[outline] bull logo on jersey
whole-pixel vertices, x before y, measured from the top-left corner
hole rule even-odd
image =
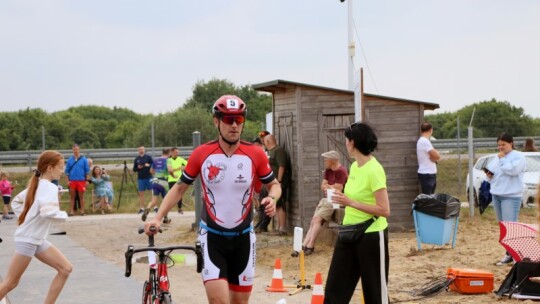
[[[206,165],[203,176],[208,183],[217,183],[221,182],[224,178],[224,170],[226,170],[226,165],[221,163],[215,164],[211,164],[213,163],[209,161]]]

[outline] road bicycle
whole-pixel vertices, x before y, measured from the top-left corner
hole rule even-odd
[[[125,276],[128,277],[131,275],[132,261],[133,254],[140,252],[148,252],[149,278],[145,282],[143,286],[142,304],[172,304],[172,296],[169,290],[170,283],[168,277],[167,268],[174,266],[174,262],[169,256],[173,250],[191,250],[196,254],[197,260],[197,272],[200,273],[203,268],[203,262],[202,251],[200,242],[196,242],[195,246],[180,246],[158,247],[154,247],[154,235],[148,235],[148,247],[140,248],[136,248],[130,244],[125,254],[126,262]],[[144,228],[139,228],[138,233],[140,234],[144,233]],[[155,232],[156,227],[150,227],[150,231]],[[162,232],[160,228],[159,232]]]

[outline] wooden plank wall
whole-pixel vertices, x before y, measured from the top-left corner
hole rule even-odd
[[[307,230],[315,208],[321,197],[320,184],[322,180],[323,163],[320,154],[332,148],[339,148],[336,143],[344,146],[344,142],[340,142],[339,135],[345,126],[353,122],[354,118],[353,94],[286,83],[281,90],[274,92],[274,132],[279,144],[286,149],[291,157],[292,169],[292,194],[288,207],[288,227],[291,232],[293,227],[300,226]],[[423,108],[421,104],[369,97],[365,97],[363,106],[365,115],[364,120],[374,126],[379,138],[378,149],[375,154],[386,170],[389,195],[392,212],[389,222],[391,231],[408,230],[414,227],[410,214],[412,202],[419,192],[417,177],[416,142],[418,138],[420,122],[423,118]],[[324,134],[331,136],[333,131],[334,140],[327,140]],[[289,143],[286,143],[285,127],[288,131]],[[343,164],[348,168],[350,163],[344,158]]]
[[[298,121],[296,99],[296,86],[291,84],[286,84],[284,89],[274,93],[273,113],[273,130],[279,145],[286,149],[291,159],[292,171],[292,182],[289,186],[291,191],[291,196],[287,206],[287,225],[291,232],[295,224],[295,218],[298,217],[298,208],[293,207],[297,205],[299,194],[297,187],[298,175],[299,170],[298,155],[296,148],[298,128]],[[287,127],[288,133],[284,132]],[[287,137],[290,139],[287,144]]]
[[[299,226],[307,230],[315,208],[321,198],[320,187],[322,180],[323,163],[320,154],[327,151],[325,144],[321,143],[320,137],[321,129],[321,118],[326,114],[345,112],[354,113],[354,107],[351,94],[343,93],[303,86],[287,85],[284,91],[274,93],[274,116],[277,121],[278,117],[288,115],[293,117],[292,151],[290,151],[293,169],[292,197],[288,207],[288,228]]]
[[[416,142],[419,136],[419,128],[420,122],[423,118],[423,109],[420,104],[371,98],[365,97],[364,104],[365,121],[375,128],[379,141],[378,148],[374,154],[384,167],[387,175],[387,182],[389,197],[391,203],[390,230],[395,231],[409,230],[415,226],[411,214],[411,204],[419,192],[417,174]]]

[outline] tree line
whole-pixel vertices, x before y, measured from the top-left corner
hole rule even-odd
[[[464,107],[455,112],[448,112],[425,116],[425,120],[431,123],[434,127],[433,135],[435,138],[446,139],[458,138],[458,128],[460,138],[467,138],[467,127],[471,124],[473,128],[473,136],[476,138],[498,137],[502,132],[507,132],[515,137],[536,136],[540,135],[540,118],[534,118],[526,114],[523,108],[514,106],[506,101],[499,101],[495,99],[479,102]]]
[[[14,112],[0,112],[0,151],[39,150],[43,147],[42,128],[44,128],[46,149],[69,149],[74,142],[87,149],[136,147],[142,145],[151,146],[151,132],[153,124],[155,146],[192,146],[192,132],[200,131],[202,143],[218,137],[212,121],[211,106],[223,94],[233,94],[239,96],[249,105],[242,139],[249,140],[254,139],[264,126],[265,116],[272,109],[272,100],[270,95],[254,91],[250,85],[236,86],[227,80],[213,79],[206,82],[201,80],[195,84],[192,95],[184,105],[171,112],[156,115],[150,114],[140,114],[126,108],[83,105],[56,112],[49,113],[41,109],[27,109]]]
[[[265,114],[272,111],[272,99],[270,95],[255,91],[250,85],[238,86],[225,79],[213,79],[209,81],[199,81],[194,85],[192,95],[182,106],[173,111],[156,115],[150,114],[140,114],[126,108],[82,105],[65,110],[49,113],[41,109],[27,109],[14,112],[0,112],[0,151],[41,150],[43,143],[41,126],[45,131],[46,149],[69,149],[74,142],[87,149],[112,148],[128,148],[142,145],[151,146],[151,131],[153,125],[155,146],[188,146],[192,144],[192,133],[199,130],[202,142],[217,138],[217,134],[212,122],[211,106],[222,94],[235,94],[248,103],[248,112],[242,139],[251,140],[264,128]],[[535,136],[540,134],[540,119],[528,116],[522,108],[513,106],[507,102],[493,99],[469,105],[457,111],[431,115],[426,115],[425,119],[434,125],[434,137],[442,139],[457,138],[459,120],[460,138],[467,138],[467,129],[474,111],[474,137],[497,137],[503,130],[515,136]]]

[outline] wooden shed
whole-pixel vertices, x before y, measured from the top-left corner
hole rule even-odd
[[[351,161],[345,148],[344,128],[355,122],[354,92],[350,91],[282,80],[275,80],[253,85],[255,90],[273,93],[273,132],[279,144],[287,150],[291,158],[292,172],[291,198],[287,206],[288,227],[300,226],[307,230],[317,204],[322,196],[320,188],[324,168],[321,154],[329,150],[336,150],[342,155],[341,162],[346,168],[350,167]],[[417,176],[416,142],[420,133],[420,125],[424,118],[424,110],[433,110],[439,107],[437,104],[364,93],[362,91],[362,120],[373,126],[379,138],[378,148],[374,154],[384,167],[387,175],[387,183],[392,213],[389,220],[391,230],[404,230],[414,227],[410,214],[412,202],[419,192]]]

